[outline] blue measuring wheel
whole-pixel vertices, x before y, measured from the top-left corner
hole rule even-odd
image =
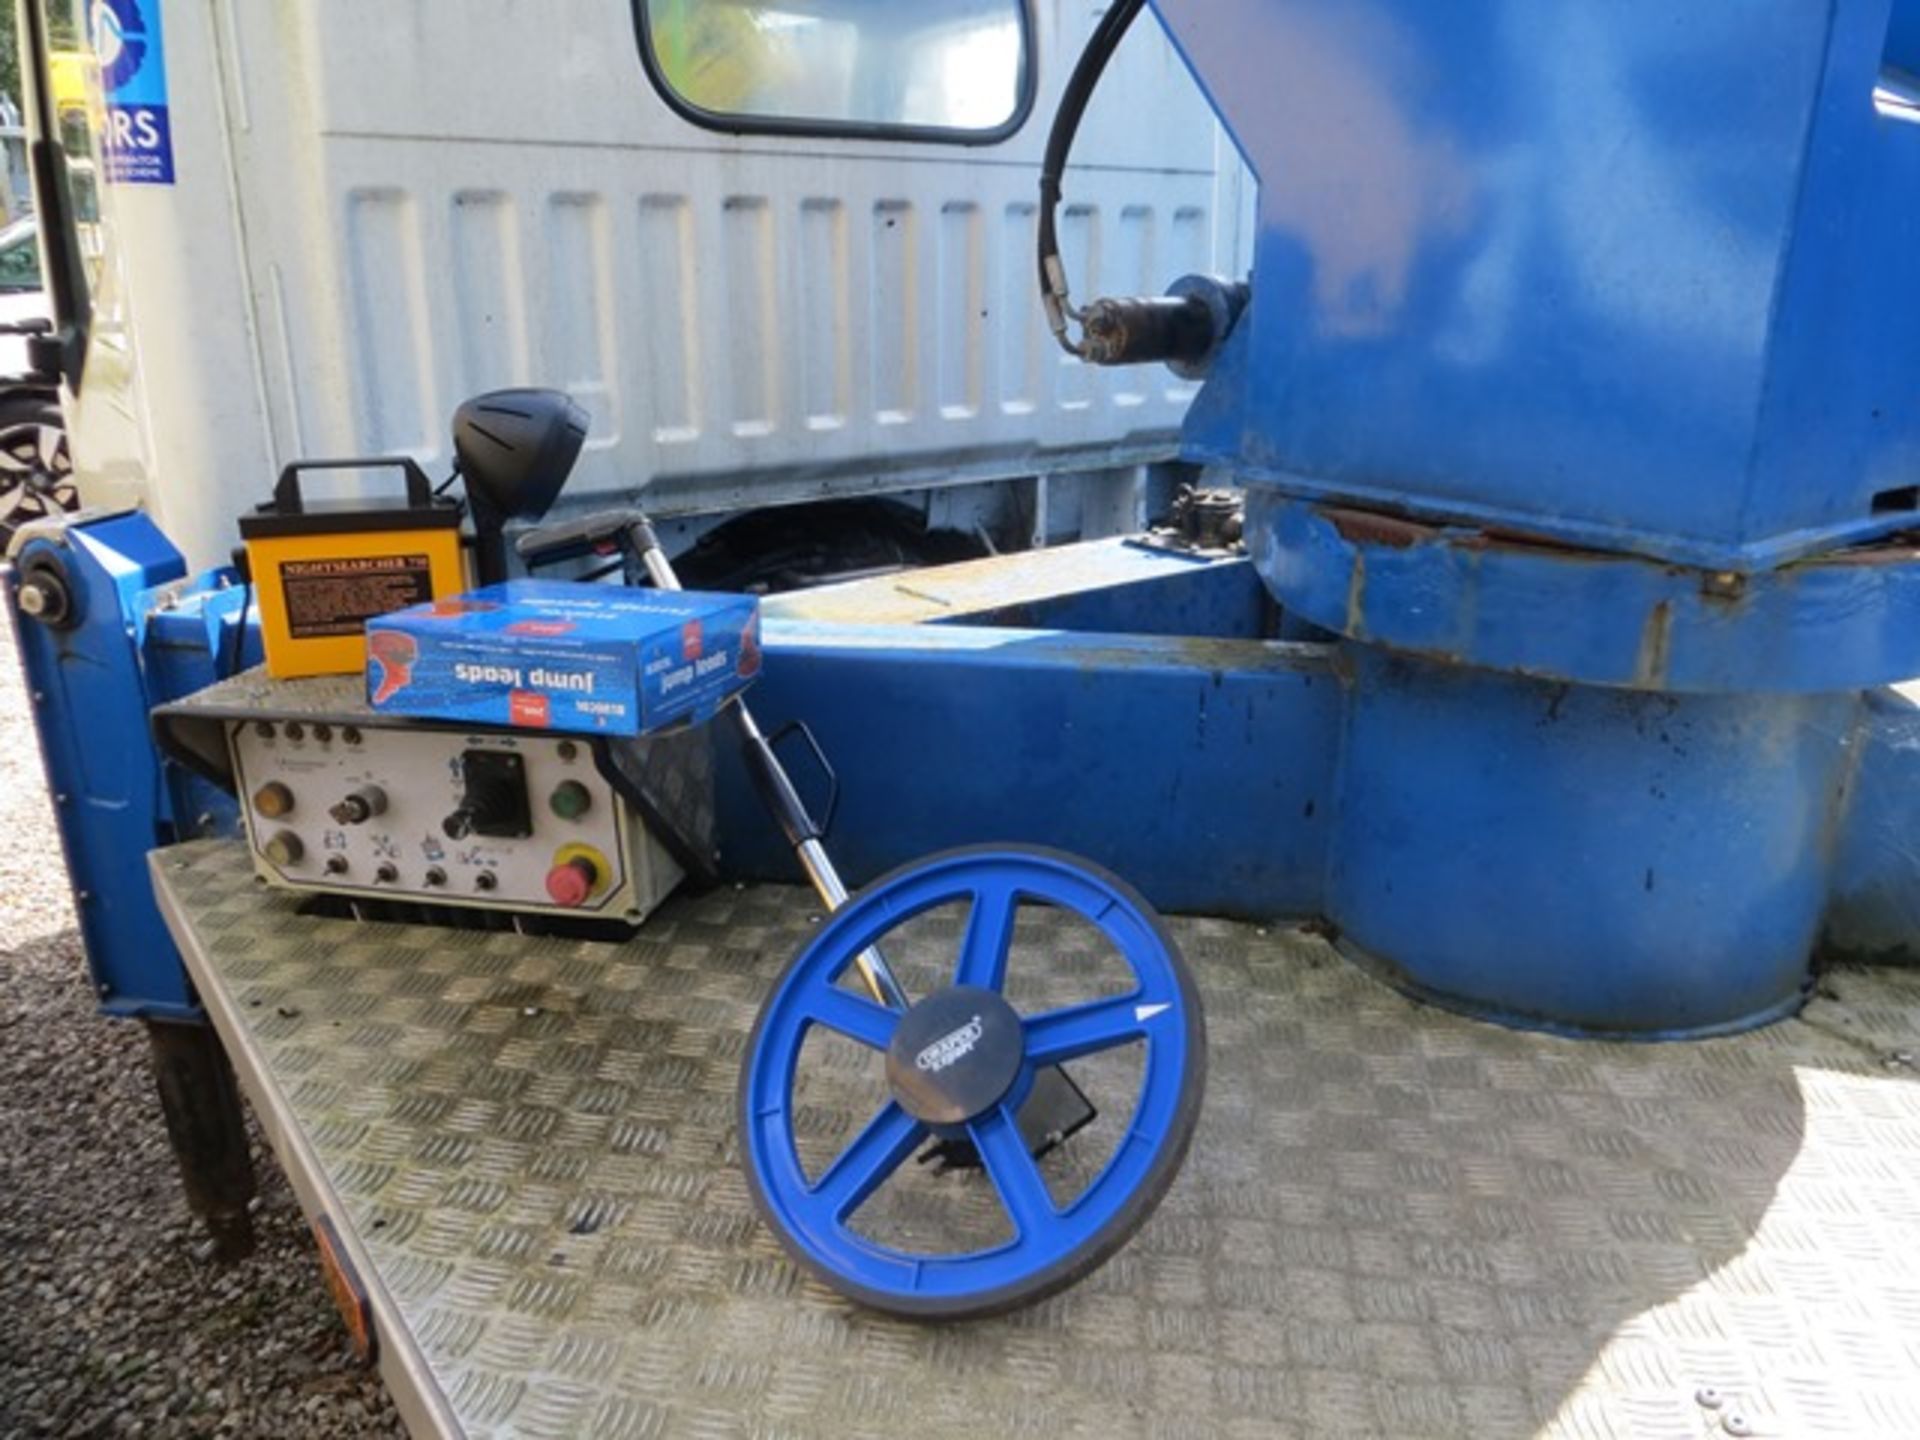
[[[746,1171],[757,1207],[791,1256],[835,1290],[880,1311],[931,1319],[977,1317],[1020,1307],[1074,1284],[1114,1254],[1148,1218],[1178,1173],[1200,1113],[1206,1066],[1203,1012],[1190,972],[1159,916],[1128,884],[1082,859],[1035,847],[1003,845],[946,851],[892,872],[847,901],[785,971],[758,1017],[741,1079],[741,1130]],[[856,987],[866,952],[903,960],[903,926],[963,903],[967,918],[933,950],[923,994],[907,985],[905,1010],[880,1004]],[[1031,1118],[1066,1094],[1086,1103],[1068,1071],[1092,1072],[1102,1064],[1125,1069],[1130,1095],[1099,1110],[1108,1135],[1076,1194],[1060,1194],[1074,1155],[1101,1128]],[[1069,927],[1105,954],[1109,977],[1092,997],[1056,1006],[1032,1000],[1021,973],[1071,970],[1059,936]],[[868,1079],[865,1108],[806,1098],[809,1038],[824,1031],[840,1043]],[[898,1184],[932,1196],[901,1234],[877,1238],[862,1210]],[[986,1206],[997,1234],[984,1245],[939,1234],[942,1204]],[[809,1175],[796,1137],[824,1112],[849,1115],[851,1139],[835,1139]],[[913,1162],[935,1154],[964,1161],[935,1169]]]

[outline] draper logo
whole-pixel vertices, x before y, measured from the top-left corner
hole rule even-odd
[[[982,1018],[976,1014],[969,1021],[923,1048],[915,1058],[916,1068],[937,1074],[970,1054],[978,1043],[983,1032]]]
[[[92,13],[92,29],[94,46],[100,62],[104,87],[110,93],[116,91],[132,80],[141,67],[148,50],[146,21],[136,0],[96,0]]]

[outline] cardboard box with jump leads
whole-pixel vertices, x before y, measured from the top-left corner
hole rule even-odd
[[[499,584],[390,613],[366,624],[368,694],[375,710],[416,717],[523,728],[632,736],[656,731],[684,720],[703,721],[752,680],[760,665],[758,601],[746,596],[626,588],[566,581],[521,580]]]

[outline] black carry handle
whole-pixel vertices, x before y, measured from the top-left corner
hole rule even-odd
[[[799,721],[783,727],[770,739],[759,735],[742,716],[742,706],[732,705],[724,712],[734,717],[741,740],[742,755],[751,782],[793,848],[822,839],[837,807],[839,783],[811,732]],[[772,748],[775,742],[794,730],[802,734],[830,779],[826,824],[816,822]]]
[[[767,739],[768,747],[776,752],[783,740],[797,734],[812,754],[815,763],[827,781],[827,795],[823,815],[815,824],[816,838],[826,838],[831,832],[840,796],[840,784],[837,774],[811,729],[803,721],[793,720],[775,730]]]
[[[414,459],[402,456],[384,456],[295,461],[285,466],[275,486],[272,507],[278,514],[295,515],[305,513],[299,478],[301,472],[322,470],[385,469],[400,468],[405,474],[409,508],[428,509],[434,504],[431,481]]]

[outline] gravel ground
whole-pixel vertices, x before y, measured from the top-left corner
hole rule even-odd
[[[323,1288],[308,1231],[284,1179],[256,1137],[255,1162],[262,1183],[256,1255],[226,1268],[202,1258],[201,1236],[181,1197],[148,1067],[145,1037],[137,1025],[109,1022],[95,1015],[12,641],[0,625],[0,933],[0,1436],[383,1436],[404,1434],[377,1376],[356,1366]]]

